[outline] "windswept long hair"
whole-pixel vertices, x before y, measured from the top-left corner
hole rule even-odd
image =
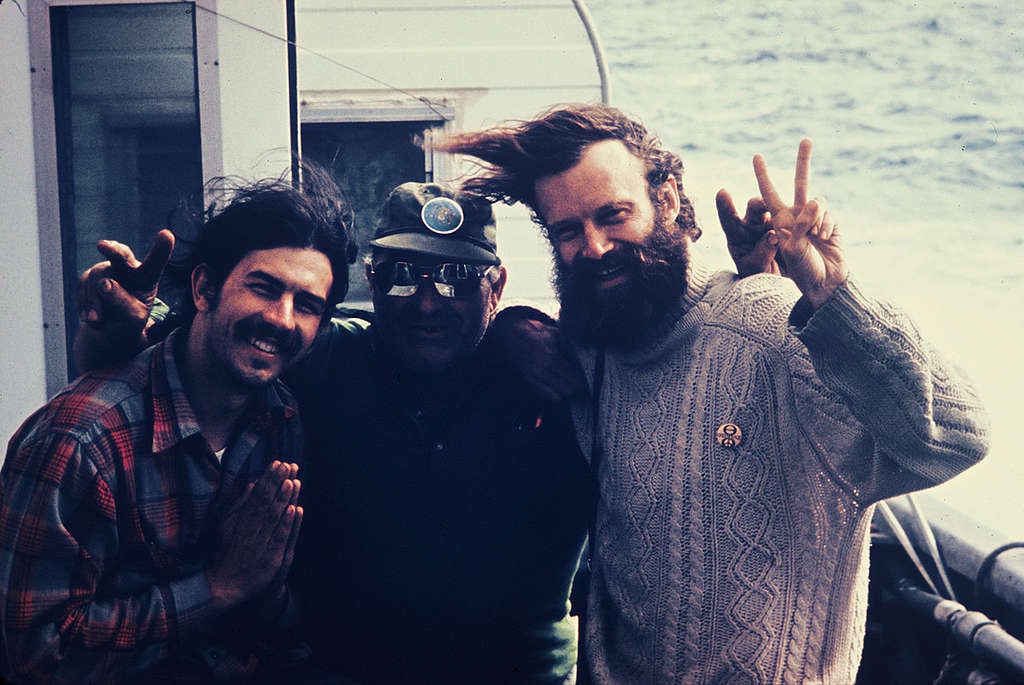
[[[172,305],[180,320],[190,321],[196,311],[190,295],[189,280],[194,267],[203,264],[207,265],[212,283],[217,292],[233,269],[249,252],[284,247],[311,248],[324,254],[330,262],[333,278],[324,316],[329,318],[334,306],[343,300],[349,288],[349,266],[355,259],[356,247],[350,238],[354,215],[351,206],[329,174],[321,168],[307,162],[301,165],[301,181],[297,186],[290,180],[287,172],[280,177],[248,182],[230,176],[212,179],[205,188],[207,204],[201,212],[186,207],[180,208],[173,226],[178,246],[161,285],[162,294],[165,284],[176,299]]]
[[[463,189],[497,201],[513,204],[519,201],[531,209],[535,219],[543,226],[544,219],[536,207],[535,184],[538,179],[561,173],[578,163],[584,150],[593,143],[605,140],[619,140],[646,165],[648,190],[653,202],[658,203],[656,190],[671,176],[675,178],[679,191],[681,206],[675,223],[694,240],[699,238],[701,231],[696,222],[692,205],[682,189],[683,162],[678,155],[665,149],[660,140],[639,122],[613,107],[593,104],[558,105],[529,121],[517,121],[482,131],[451,134],[438,142],[436,148],[475,157],[480,163],[483,171],[463,182]]]

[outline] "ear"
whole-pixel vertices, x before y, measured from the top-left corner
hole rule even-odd
[[[678,186],[675,176],[670,174],[665,182],[658,188],[657,195],[659,201],[656,211],[662,212],[666,223],[674,222],[679,213],[681,205]]]
[[[191,276],[191,294],[197,311],[202,312],[209,311],[214,308],[215,298],[215,293],[210,280],[209,268],[204,264],[200,264],[193,269]]]
[[[506,284],[508,276],[507,270],[504,265],[499,265],[495,267],[498,271],[499,275],[497,279],[492,283],[491,289],[490,302],[491,306],[496,308],[499,302]]]
[[[369,287],[369,293],[372,300],[376,301],[376,298],[380,297],[386,294],[386,292],[381,292],[377,274],[372,263],[366,263],[364,267],[364,272],[367,283]]]

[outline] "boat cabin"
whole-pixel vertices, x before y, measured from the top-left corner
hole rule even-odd
[[[294,151],[329,168],[356,207],[356,240],[364,246],[372,233],[378,204],[388,189],[406,180],[456,180],[465,170],[430,144],[438,133],[483,127],[532,114],[555,102],[610,100],[610,85],[595,28],[583,0],[452,0],[441,4],[412,0],[197,0],[188,3],[139,0],[0,0],[0,44],[4,45],[5,84],[0,88],[3,249],[0,254],[2,285],[0,432],[4,445],[24,418],[77,374],[68,352],[77,324],[75,289],[79,273],[97,260],[96,240],[113,237],[144,254],[154,233],[172,221],[179,198],[201,197],[205,181],[219,176],[274,177],[291,168]],[[923,683],[935,680],[950,644],[956,644],[966,669],[979,663],[1009,682],[1024,682],[1024,652],[1016,638],[1024,637],[1024,553],[1014,541],[974,523],[968,515],[927,497],[892,502],[876,520],[868,633],[861,683]],[[498,206],[501,250],[512,275],[506,297],[549,301],[549,251],[523,209]],[[359,259],[352,272],[350,302],[369,300]],[[941,596],[949,596],[984,616],[966,611]]]

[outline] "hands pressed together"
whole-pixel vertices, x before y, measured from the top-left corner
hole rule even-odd
[[[283,585],[291,567],[304,510],[297,504],[301,487],[297,464],[273,461],[256,482],[249,485],[228,510],[220,523],[218,544],[213,563],[207,570],[207,578],[212,592],[215,609],[226,610],[238,605],[268,588]]]
[[[753,163],[761,197],[750,199],[744,219],[739,218],[729,192],[721,190],[716,198],[720,220],[727,239],[728,246],[740,276],[764,272],[779,274],[791,278],[814,308],[818,308],[847,279],[848,269],[843,254],[837,225],[820,198],[807,199],[812,142],[805,138],[799,145],[795,177],[794,203],[788,206],[780,197],[768,175],[767,164],[761,155],[754,156]]]

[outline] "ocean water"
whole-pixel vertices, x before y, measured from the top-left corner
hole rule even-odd
[[[1024,416],[1024,360],[1017,347],[1024,338],[1021,303],[1024,285],[1024,111],[1024,11],[999,0],[896,3],[879,0],[730,0],[679,3],[668,0],[592,0],[588,2],[610,69],[612,103],[641,118],[670,147],[680,152],[686,165],[684,184],[705,230],[699,245],[708,260],[729,264],[713,203],[717,188],[728,188],[740,206],[757,191],[750,160],[754,153],[764,154],[782,195],[791,193],[796,148],[802,136],[815,140],[810,195],[823,197],[841,225],[852,273],[865,288],[901,305],[935,344],[973,378],[993,417],[993,448],[985,462],[931,493],[1017,540],[1024,534]]]

